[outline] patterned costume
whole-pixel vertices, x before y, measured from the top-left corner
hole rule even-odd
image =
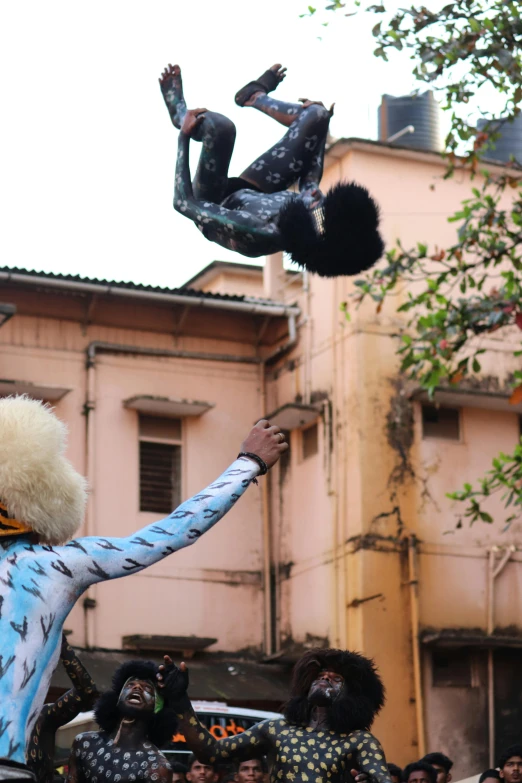
[[[302,105],[273,100],[269,95],[284,77],[284,69],[275,66],[239,92],[235,102],[242,106],[251,105],[289,128],[280,141],[255,160],[239,177],[229,177],[229,167],[234,147],[236,130],[233,122],[222,114],[205,110],[200,114],[197,127],[188,134],[184,129],[184,120],[187,114],[179,66],[168,66],[159,81],[173,125],[180,130],[175,181],[174,208],[193,222],[208,240],[248,257],[257,257],[281,251],[289,252],[294,262],[322,276],[354,275],[369,268],[382,256],[384,246],[378,231],[379,213],[377,206],[364,187],[353,183],[339,183],[324,196],[320,191],[329,123],[333,112],[317,102],[304,101]],[[190,137],[201,143],[202,149],[196,175],[192,182],[189,167],[189,149]],[[297,192],[288,191],[296,185]]]
[[[356,731],[348,734],[291,725],[285,719],[264,721],[236,736],[219,740],[213,739],[194,714],[187,717],[191,728],[186,729],[187,715],[182,724],[182,730],[186,737],[188,745],[198,758],[214,763],[218,759],[244,759],[267,755],[270,762],[272,783],[289,780],[307,783],[332,783],[345,780],[345,775],[355,765],[379,783],[389,783],[389,775],[383,751],[377,739],[370,732]]]
[[[379,742],[369,731],[375,717],[384,704],[384,686],[372,661],[357,653],[326,648],[310,650],[302,656],[294,668],[291,698],[283,708],[284,719],[263,721],[237,736],[216,740],[198,720],[188,697],[188,670],[171,665],[169,671],[165,671],[165,690],[178,713],[180,727],[189,748],[199,760],[214,763],[218,760],[242,761],[267,755],[270,765],[272,783],[287,780],[308,783],[344,783],[353,768],[359,769],[358,780],[368,783],[391,783],[385,757]]]
[[[100,731],[82,733],[76,737],[71,749],[68,783],[133,783],[143,781],[155,783],[171,783],[172,770],[165,756],[158,748],[165,744],[176,732],[178,723],[175,711],[170,708],[168,702],[157,689],[158,666],[150,661],[137,660],[124,663],[114,673],[111,689],[103,694],[96,705],[95,712]],[[147,681],[154,689],[154,714],[146,716],[139,734],[130,739],[122,731],[122,718],[130,716],[121,709],[120,702],[125,686],[132,680]]]

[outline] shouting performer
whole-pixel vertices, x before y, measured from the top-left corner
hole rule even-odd
[[[308,652],[295,665],[291,698],[283,709],[284,719],[262,721],[234,737],[216,740],[199,721],[193,710],[187,694],[188,672],[184,663],[178,670],[168,658],[160,676],[171,705],[179,711],[180,727],[189,747],[200,760],[214,762],[218,759],[237,760],[268,756],[271,762],[271,783],[285,780],[314,783],[341,783],[349,771],[358,782],[389,783],[390,779],[383,751],[378,741],[369,731],[376,715],[384,704],[384,687],[372,661],[356,653],[331,649],[316,649]]]
[[[285,70],[277,63],[256,80],[247,84],[234,96],[237,105],[256,108],[289,129],[279,142],[253,162],[239,177],[229,178],[228,171],[235,141],[236,127],[226,116],[203,109],[187,110],[183,92],[181,73],[178,65],[168,65],[160,79],[160,85],[173,125],[180,130],[175,185],[174,208],[193,221],[207,239],[245,256],[256,257],[283,251],[290,253],[294,262],[322,276],[353,275],[369,268],[381,257],[384,247],[378,231],[378,208],[364,187],[351,183],[342,183],[335,186],[324,196],[320,190],[328,128],[333,109],[327,110],[322,103],[305,100],[298,104],[285,103],[268,97],[285,77]],[[195,180],[191,182],[189,166],[189,142],[191,138],[203,144]],[[299,192],[293,193],[287,190],[296,184]]]
[[[67,783],[129,783],[140,781],[172,783],[172,770],[166,758],[156,747],[163,745],[176,733],[177,721],[176,713],[170,709],[158,687],[158,666],[153,662],[137,660],[125,663],[118,668],[113,677],[112,689],[102,695],[95,708],[95,717],[102,731],[84,733],[77,736],[72,744]]]
[[[27,751],[28,766],[34,773],[38,783],[53,783],[54,775],[55,738],[57,729],[70,721],[80,713],[92,709],[99,696],[96,685],[67,640],[63,633],[62,640],[60,659],[74,687],[61,696],[55,703],[47,704],[43,707],[32,731]]]
[[[239,456],[219,478],[199,494],[184,503],[168,517],[125,538],[88,537],[69,541],[82,522],[86,493],[84,480],[64,457],[66,428],[44,404],[24,397],[11,397],[0,400],[0,497],[3,509],[0,521],[0,780],[33,775],[25,770],[26,750],[32,727],[41,710],[58,657],[63,623],[78,598],[91,584],[136,573],[194,542],[217,523],[242,495],[257,475],[265,473],[288,447],[279,428],[262,421],[253,428],[242,445]]]

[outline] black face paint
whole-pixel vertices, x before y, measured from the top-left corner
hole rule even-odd
[[[133,709],[139,712],[154,712],[156,698],[155,685],[150,681],[133,678],[129,678],[124,685],[120,693],[118,704],[119,708],[123,707]]]

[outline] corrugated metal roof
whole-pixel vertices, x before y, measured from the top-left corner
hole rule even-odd
[[[64,274],[31,270],[25,268],[1,266],[0,273],[23,275],[34,278],[35,282],[40,278],[48,280],[64,281],[78,284],[107,286],[114,289],[123,289],[148,293],[172,294],[224,301],[247,302],[256,302],[270,304],[274,304],[273,300],[242,295],[220,294],[193,289],[189,287],[173,288],[95,278],[84,277],[80,275]]]
[[[267,664],[244,660],[217,654],[213,655],[208,654],[188,661],[191,698],[195,700],[224,700],[228,702],[241,701],[284,702],[289,694],[291,671],[290,667],[276,664]],[[78,650],[78,655],[101,691],[111,688],[112,676],[116,668],[126,661],[140,659],[153,660],[159,664],[163,662],[162,658],[153,654],[140,656],[135,653]],[[71,688],[71,683],[62,666],[58,665],[51,682],[51,687],[66,689]]]

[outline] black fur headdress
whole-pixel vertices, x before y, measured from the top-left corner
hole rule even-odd
[[[112,689],[103,693],[97,702],[94,709],[96,719],[101,729],[108,733],[112,733],[117,727],[121,720],[121,715],[118,709],[118,701],[122,688],[130,677],[145,680],[149,680],[155,684],[158,667],[153,661],[134,660],[122,664],[115,672],[112,679]],[[178,720],[174,710],[165,705],[162,710],[151,717],[147,727],[148,739],[159,748],[163,745],[176,733]]]
[[[345,681],[343,696],[332,702],[330,718],[330,728],[339,733],[349,733],[356,730],[369,730],[375,717],[383,706],[385,699],[385,689],[373,661],[357,653],[332,649],[311,649],[296,664],[293,673],[291,698],[282,709],[287,722],[296,725],[304,726],[308,724],[312,707],[307,699],[311,684],[322,670],[329,670],[341,674]]]
[[[324,277],[332,277],[358,274],[374,265],[384,253],[384,244],[379,232],[379,208],[365,188],[352,182],[336,184],[326,195],[324,202],[324,231],[321,235],[316,229],[312,213],[298,197],[289,200],[283,207],[279,215],[278,224],[283,241],[283,250],[291,255],[292,260],[309,271]]]

